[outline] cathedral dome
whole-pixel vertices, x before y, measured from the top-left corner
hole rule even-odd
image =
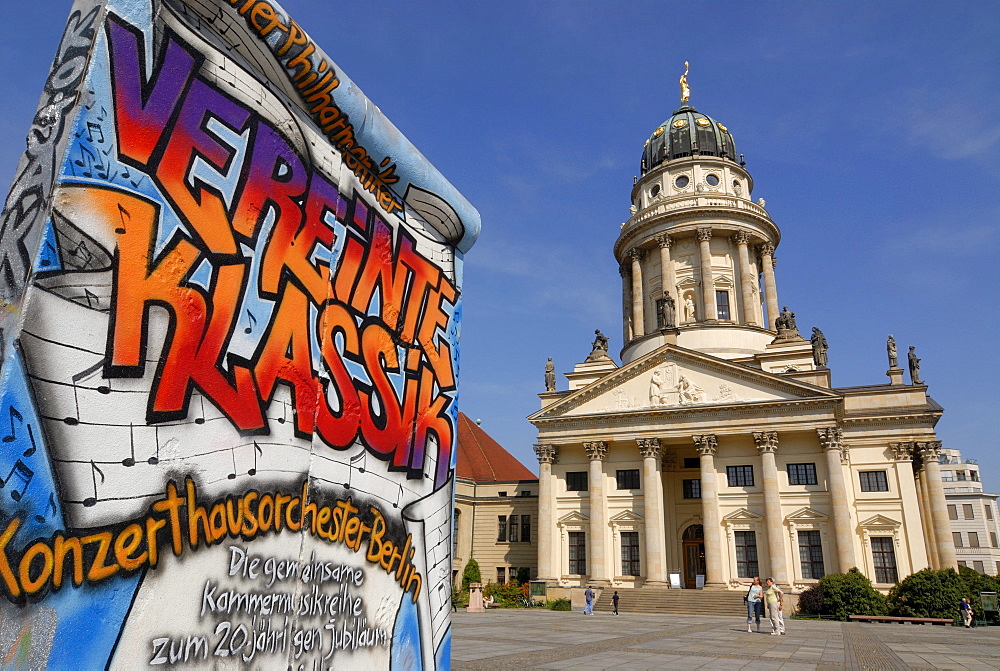
[[[641,175],[664,162],[679,158],[698,155],[719,157],[735,161],[738,156],[733,138],[725,125],[698,111],[694,107],[685,104],[655,130],[644,146],[641,167]]]

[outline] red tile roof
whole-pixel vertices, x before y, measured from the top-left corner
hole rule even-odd
[[[458,418],[458,434],[457,477],[472,480],[478,483],[529,480],[537,480],[537,477],[466,415],[460,412]]]

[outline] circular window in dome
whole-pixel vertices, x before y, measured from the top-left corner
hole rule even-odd
[[[724,124],[717,122],[717,125],[719,129],[725,132],[728,132],[728,129]]]
[[[718,176],[714,174],[708,174],[705,179],[706,183],[712,186],[717,186],[720,181]]]
[[[687,125],[687,121],[683,119],[678,119],[673,122],[673,127],[678,128],[683,128]]]
[[[710,121],[704,118],[700,118],[696,120],[696,122],[699,126],[708,126],[710,125]]]
[[[651,188],[650,192],[650,196],[655,198],[660,192],[661,191],[661,187],[658,183]]]
[[[653,137],[657,137],[663,133],[664,131],[663,127],[660,127],[654,132]]]
[[[676,188],[681,189],[686,188],[689,183],[689,179],[686,175],[681,175],[676,178],[674,183]]]

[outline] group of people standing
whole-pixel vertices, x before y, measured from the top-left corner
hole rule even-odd
[[[759,577],[754,577],[744,598],[747,608],[747,633],[753,633],[752,624],[756,622],[756,632],[761,634],[760,623],[766,605],[767,615],[771,624],[771,635],[785,635],[785,629],[783,617],[783,592],[770,577],[766,579],[766,584],[762,584]]]

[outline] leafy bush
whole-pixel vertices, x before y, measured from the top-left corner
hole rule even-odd
[[[1000,580],[992,576],[981,574],[969,567],[959,566],[959,576],[965,588],[965,592],[964,596],[968,597],[972,603],[974,610],[979,602],[979,592],[1000,592]]]
[[[798,613],[805,615],[820,615],[823,611],[823,590],[821,585],[815,585],[805,590],[799,595],[798,606]]]
[[[519,567],[516,574],[516,581],[520,584],[524,584],[530,582],[530,569],[527,567]]]
[[[963,596],[969,596],[966,586],[957,572],[952,569],[935,570],[925,569],[907,577],[890,591],[888,598],[890,614],[905,617],[927,617],[956,618],[960,601]]]
[[[820,580],[819,586],[822,596],[821,614],[834,616],[836,620],[847,620],[850,615],[885,615],[887,610],[885,597],[873,588],[870,580],[854,567],[845,574],[839,573],[829,574]]]
[[[484,597],[493,596],[496,606],[503,607],[520,607],[523,590],[521,585],[515,582],[510,582],[501,584],[493,583],[486,584],[483,589]]]
[[[463,570],[462,585],[462,590],[466,592],[469,588],[469,584],[475,582],[482,582],[480,568],[477,561],[471,557]]]
[[[547,608],[554,611],[572,611],[571,601],[566,598],[558,598],[560,599],[551,600],[546,603]]]

